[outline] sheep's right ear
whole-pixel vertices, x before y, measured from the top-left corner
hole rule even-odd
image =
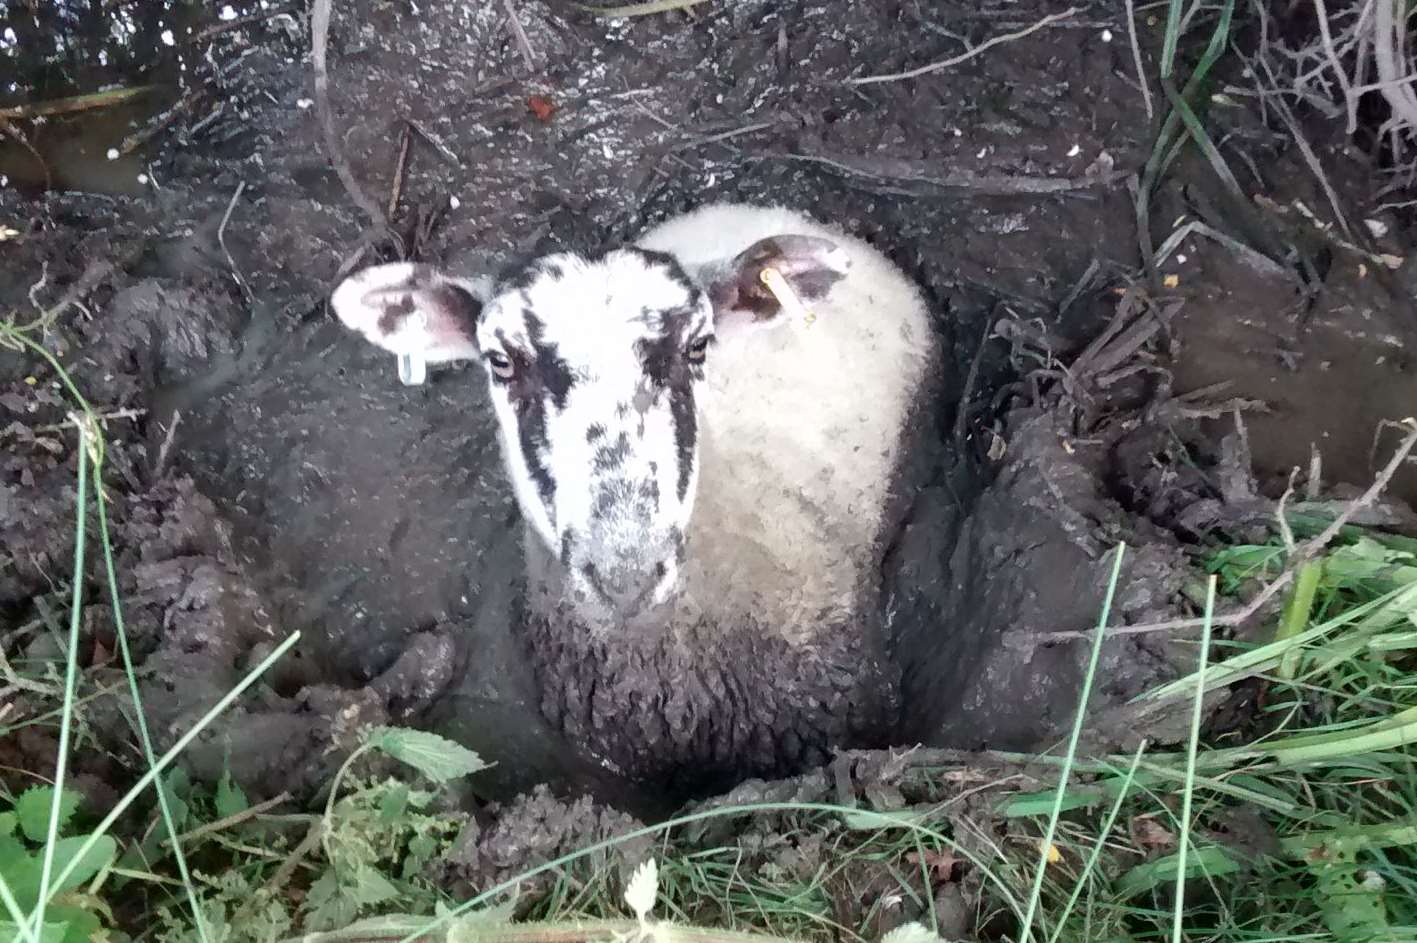
[[[715,313],[716,332],[720,338],[782,324],[785,319],[779,317],[783,305],[762,280],[764,270],[771,269],[781,276],[802,300],[808,302],[821,300],[850,270],[850,260],[846,252],[833,241],[817,236],[782,234],[759,240],[730,260],[706,266],[700,276],[705,285]]]
[[[424,264],[396,263],[369,267],[350,276],[335,289],[330,303],[341,323],[382,349],[431,363],[477,358],[476,326],[493,287],[489,281],[454,278]]]

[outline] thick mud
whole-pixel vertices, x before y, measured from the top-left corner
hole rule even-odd
[[[143,693],[159,740],[170,742],[291,630],[302,631],[299,648],[184,757],[197,775],[215,777],[226,763],[252,796],[315,792],[364,724],[396,722],[438,729],[498,764],[474,783],[481,796],[506,801],[545,841],[486,830],[453,869],[472,882],[514,866],[504,848],[553,850],[622,821],[595,804],[561,806],[537,785],[638,815],[657,814],[684,797],[612,778],[547,726],[518,632],[521,584],[520,518],[501,468],[480,376],[466,367],[435,371],[423,387],[400,386],[393,362],[335,325],[324,304],[349,267],[402,253],[475,272],[545,249],[606,247],[673,213],[718,197],[795,204],[873,241],[927,289],[947,355],[936,398],[922,410],[921,447],[902,488],[915,496],[884,573],[892,657],[902,670],[904,721],[887,744],[1046,750],[1073,717],[1087,647],[1060,636],[1096,622],[1117,542],[1127,543],[1113,620],[1141,624],[1183,615],[1197,574],[1187,549],[1238,502],[1261,514],[1317,444],[1324,484],[1366,484],[1374,429],[1413,402],[1411,291],[1402,275],[1335,254],[1316,307],[1281,270],[1257,274],[1221,247],[1191,238],[1163,268],[1180,313],[1140,344],[1086,347],[1117,315],[1123,274],[1141,267],[1133,202],[1120,177],[1141,168],[1151,134],[1119,14],[1105,4],[924,78],[853,86],[843,81],[958,54],[961,40],[1021,28],[1062,4],[741,3],[610,23],[545,0],[517,0],[534,67],[529,69],[501,4],[357,2],[339,5],[330,33],[330,94],[339,145],[358,185],[391,214],[397,240],[378,240],[334,172],[317,122],[304,16],[259,18],[203,38],[184,106],[146,147],[138,190],[71,173],[65,190],[35,194],[32,179],[1,191],[0,300],[22,322],[57,308],[46,338],[96,409],[141,411],[109,422],[109,480],[129,630],[144,661]],[[62,389],[46,364],[6,351],[0,360],[6,443],[0,510],[0,607],[15,657],[43,658],[38,599],[58,611],[71,562],[76,458]],[[1135,715],[1129,699],[1188,667],[1192,649],[1172,634],[1134,633],[1107,642],[1089,730],[1097,750],[1176,735],[1167,717]],[[1262,484],[1240,495],[1222,486],[1221,438],[1234,432],[1238,404]],[[94,601],[85,624],[98,683],[114,670],[111,617]],[[1257,185],[1277,204],[1309,199],[1301,172],[1279,166]],[[1372,204],[1361,166],[1335,146],[1328,155],[1358,206]],[[99,708],[97,728],[111,744],[128,735],[120,710]],[[43,772],[46,741],[38,737],[6,763]],[[1170,185],[1154,220],[1188,204],[1180,184]],[[94,759],[94,789],[122,774]],[[1397,219],[1388,219],[1388,253],[1404,251]],[[1176,397],[1224,381],[1201,402]]]

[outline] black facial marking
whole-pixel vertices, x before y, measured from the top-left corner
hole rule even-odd
[[[514,398],[513,404],[518,416],[518,439],[524,462],[549,515],[555,491],[555,483],[541,459],[541,454],[548,446],[546,427],[545,402],[538,396]]]
[[[575,536],[574,529],[568,528],[562,535],[561,539],[560,560],[563,566],[570,566],[571,555],[575,545]]]
[[[660,506],[660,492],[657,480],[650,478],[641,483],[639,491],[640,497],[651,505],[655,513],[658,513]]]
[[[560,355],[556,344],[544,341],[545,328],[544,323],[530,308],[524,308],[523,313],[524,326],[532,347],[537,373],[543,387],[551,396],[557,410],[564,409],[568,395],[575,382],[570,367]]]
[[[535,282],[544,277],[557,281],[565,277],[565,269],[558,261],[542,257],[526,263],[520,263],[510,266],[498,278],[499,287],[504,291],[516,291],[523,292]]]
[[[610,515],[613,510],[622,502],[631,489],[629,484],[624,478],[609,478],[601,481],[596,488],[594,504],[592,510],[592,520],[600,520]]]
[[[498,330],[496,335],[514,368],[512,377],[506,380],[493,376],[492,382],[504,387],[517,418],[518,442],[525,466],[550,516],[556,484],[542,460],[542,455],[549,447],[547,432],[547,392],[556,408],[563,408],[573,380],[569,368],[556,352],[555,345],[539,344],[541,322],[528,319],[526,327],[534,349],[530,352],[508,342],[504,331]]]
[[[690,481],[697,434],[697,421],[692,388],[686,384],[682,387],[671,390],[671,413],[674,423],[675,439],[679,462],[679,470],[677,486],[677,494],[680,501],[685,499]]]
[[[683,352],[694,308],[681,308],[660,313],[662,328],[656,337],[642,339],[638,344],[638,351],[646,378],[654,390],[668,393],[673,424],[678,461],[677,493],[681,502],[686,497],[691,477],[694,450],[697,436],[697,421],[694,404],[693,382],[703,376],[702,366],[688,362]]]
[[[689,276],[676,258],[668,253],[634,247],[628,247],[624,250],[640,256],[645,262],[647,267],[661,270],[667,277],[685,290],[691,306],[697,306],[702,292],[700,286]]]
[[[627,433],[621,432],[613,445],[603,445],[596,450],[593,460],[595,471],[602,473],[620,468],[630,453],[630,443]]]
[[[604,425],[599,423],[593,423],[587,428],[586,437],[587,443],[593,443],[605,436],[607,430]]]

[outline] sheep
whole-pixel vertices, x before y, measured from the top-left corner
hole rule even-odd
[[[939,354],[923,293],[893,263],[863,241],[788,208],[718,203],[681,215],[602,255],[551,253],[498,278],[466,279],[418,263],[379,264],[353,274],[336,288],[330,303],[341,323],[382,349],[431,364],[476,359],[486,371],[505,465],[524,519],[528,606],[523,632],[547,717],[599,763],[628,778],[701,792],[742,776],[781,774],[823,761],[831,749],[884,737],[896,717],[899,674],[886,657],[879,585],[908,427]],[[763,279],[778,273],[806,308],[783,303]]]

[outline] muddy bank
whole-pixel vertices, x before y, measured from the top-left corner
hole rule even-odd
[[[309,63],[281,25],[259,22],[210,39],[216,69],[240,61],[233,103],[203,127],[220,138],[159,149],[143,197],[0,193],[0,212],[20,236],[6,243],[0,300],[17,311],[59,307],[48,338],[96,407],[145,411],[111,424],[111,479],[129,620],[149,668],[143,687],[159,738],[168,742],[290,630],[303,632],[298,653],[186,758],[205,777],[227,764],[252,796],[316,790],[362,723],[411,723],[440,729],[499,764],[476,781],[483,794],[507,799],[544,782],[649,815],[667,798],[611,779],[549,731],[519,642],[520,522],[500,465],[480,379],[468,368],[437,371],[423,387],[399,386],[392,361],[344,334],[323,307],[336,277],[350,265],[410,253],[472,272],[555,247],[603,248],[674,212],[714,198],[798,204],[873,241],[927,288],[949,365],[924,428],[935,440],[912,471],[916,500],[884,574],[894,655],[904,674],[904,722],[892,741],[964,748],[1044,749],[1072,718],[1086,647],[1037,639],[1095,622],[1117,540],[1128,544],[1114,619],[1149,623],[1181,612],[1191,572],[1183,510],[1227,495],[1204,471],[1183,489],[1153,481],[1176,425],[1201,442],[1219,440],[1228,412],[1158,412],[1172,395],[1234,378],[1224,396],[1261,397],[1249,385],[1269,383],[1275,425],[1252,424],[1252,446],[1272,475],[1293,463],[1284,427],[1325,394],[1333,429],[1367,428],[1399,399],[1364,406],[1300,372],[1260,375],[1236,330],[1238,308],[1280,318],[1294,287],[1254,282],[1220,253],[1186,243],[1176,295],[1191,293],[1179,316],[1108,369],[1145,366],[1129,378],[1096,371],[1064,385],[1056,377],[1114,317],[1122,274],[1139,266],[1132,200],[1116,174],[1139,169],[1150,134],[1119,24],[1102,8],[951,70],[908,81],[845,86],[842,81],[958,53],[952,30],[980,36],[1036,21],[1056,5],[734,4],[720,10],[606,23],[547,2],[517,3],[537,67],[529,73],[499,5],[443,1],[411,7],[362,1],[340,11],[331,30],[331,93],[338,139],[358,184],[388,206],[399,239],[366,244],[366,221],[332,171],[313,108]],[[34,621],[33,598],[57,592],[72,549],[73,434],[34,431],[63,419],[64,403],[46,366],[8,353],[0,359],[12,436],[0,513],[0,605],[15,625]],[[1098,750],[1169,735],[1158,718],[1139,729],[1125,702],[1189,664],[1189,648],[1159,633],[1108,642],[1093,727]],[[1358,338],[1342,315],[1356,269],[1334,265],[1332,303],[1303,343],[1342,352],[1334,383],[1349,382],[1371,348],[1405,332],[1374,327]],[[1364,304],[1374,319],[1393,318],[1401,295],[1369,273]],[[1365,480],[1345,437],[1324,480]],[[117,742],[127,733],[115,711],[104,729]],[[96,603],[88,623],[101,640],[106,618]],[[188,131],[213,111],[180,120]],[[1382,367],[1407,375],[1400,356]]]

